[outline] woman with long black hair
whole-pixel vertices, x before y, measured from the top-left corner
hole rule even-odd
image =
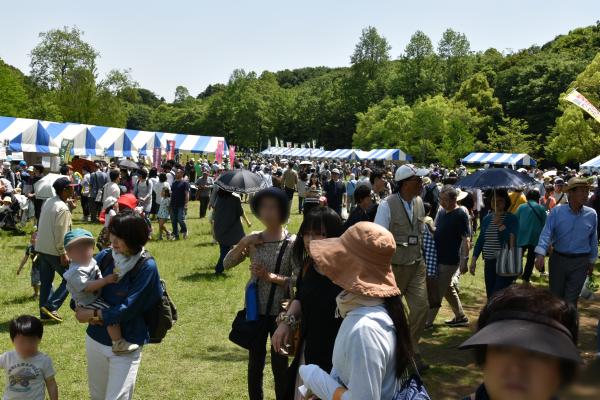
[[[300,267],[296,286],[297,292],[287,311],[278,317],[278,327],[272,339],[273,349],[282,354],[287,354],[287,347],[292,339],[292,326],[300,323],[300,338],[295,358],[289,370],[289,384],[286,399],[298,398],[298,394],[295,390],[299,385],[297,374],[298,366],[306,364],[315,364],[325,371],[331,371],[332,365],[332,357],[334,344],[342,319],[335,317],[336,297],[343,290],[319,271],[310,255],[309,248],[311,241],[328,238],[339,237],[343,231],[342,220],[336,212],[327,207],[316,207],[305,215],[296,238],[293,249],[293,262]]]
[[[361,222],[349,228],[340,238],[313,240],[310,244],[310,253],[317,268],[343,290],[337,297],[337,314],[344,318],[336,339],[332,359],[334,364],[330,374],[315,365],[300,366],[299,372],[304,384],[302,390],[313,394],[322,399],[391,400],[400,389],[413,358],[413,352],[408,325],[390,262],[396,247],[394,236],[383,227],[369,222]]]

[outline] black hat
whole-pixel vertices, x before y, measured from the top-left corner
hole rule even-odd
[[[65,188],[69,187],[70,186],[76,186],[71,183],[71,182],[69,178],[65,177],[61,177],[54,182],[52,186],[57,194],[59,194],[63,192]]]
[[[460,349],[467,349],[482,346],[493,345],[515,347],[578,363],[583,363],[575,344],[571,333],[565,326],[554,319],[541,315],[527,312],[507,310],[493,313],[487,325],[477,332],[469,339],[459,346]]]

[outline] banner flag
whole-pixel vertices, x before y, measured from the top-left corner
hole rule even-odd
[[[275,137],[275,147],[280,147],[279,145],[279,141],[277,137]]]
[[[292,142],[287,142],[287,148],[291,148],[292,146]]]
[[[268,138],[268,148],[271,148],[271,140],[272,139]]]
[[[62,139],[61,143],[61,147],[59,151],[59,155],[62,162],[68,164],[70,160],[71,156],[71,151],[74,146],[74,140],[72,139]]]
[[[298,148],[298,144],[296,143],[294,143],[293,146],[294,148]]]
[[[305,148],[305,144],[303,142],[301,145],[302,150],[303,149]]]
[[[169,160],[174,160],[175,158],[175,151],[176,141],[174,140],[167,140],[166,143],[166,159]]]
[[[312,140],[312,148],[315,149],[316,147],[316,140]]]
[[[160,168],[162,161],[162,148],[158,146],[157,146],[153,148],[153,167],[157,168],[158,169]]]
[[[216,163],[221,163],[223,158],[224,146],[224,142],[221,140],[219,140],[217,144],[217,148],[215,154],[215,160],[218,162]]]
[[[597,121],[600,123],[600,111],[591,103],[580,93],[575,89],[574,89],[564,98],[568,101],[576,105],[585,111],[590,115]]]
[[[235,152],[236,146],[232,145],[230,145],[229,148],[229,159],[230,169],[232,169],[234,168]]]

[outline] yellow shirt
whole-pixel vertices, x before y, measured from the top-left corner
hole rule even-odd
[[[517,214],[516,213],[520,205],[525,204],[527,201],[525,195],[524,196],[522,192],[515,192],[517,191],[509,193],[509,197],[511,201],[511,208],[507,211],[513,214]]]

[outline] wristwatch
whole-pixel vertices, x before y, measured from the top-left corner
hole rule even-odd
[[[98,314],[98,310],[94,310],[93,316],[94,317],[90,318],[90,322],[98,322],[102,321],[102,320]]]

